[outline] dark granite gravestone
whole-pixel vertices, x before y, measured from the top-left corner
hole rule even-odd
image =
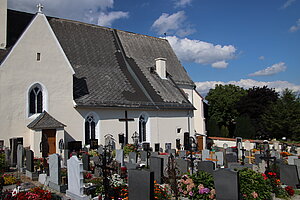
[[[261,156],[262,157],[265,155],[261,154],[256,154],[254,155],[255,157],[255,164],[258,165],[260,165],[258,164],[262,162]]]
[[[184,174],[188,173],[189,171],[189,161],[187,160],[182,159],[178,158],[180,159],[175,159],[176,164],[176,168],[177,167],[179,171],[179,175],[182,176]]]
[[[15,165],[16,167],[17,161],[17,147],[20,143],[21,144],[23,145],[23,138],[11,138],[10,141],[11,156],[10,156],[11,158],[10,165],[14,167]]]
[[[11,155],[11,152],[9,148],[5,148],[4,150],[5,154],[5,161],[7,166],[11,165],[10,164],[11,157],[10,159]]]
[[[154,198],[154,172],[147,171],[143,170],[129,170],[128,173],[128,191],[129,199],[132,200],[153,200]]]
[[[158,184],[162,184],[163,170],[164,159],[159,157],[150,157],[150,171],[153,171],[154,173],[154,180],[156,180]]]
[[[296,165],[280,165],[280,179],[283,184],[286,185],[292,186],[293,188],[297,188],[297,187],[299,184],[299,179],[297,167]]]
[[[160,143],[155,143],[155,152],[159,152],[160,150]]]
[[[125,163],[125,165],[128,171],[129,170],[137,169],[137,164],[136,163],[132,163],[128,162],[130,163]]]
[[[214,162],[210,161],[198,161],[197,163],[198,169],[197,167],[198,171],[203,171],[207,172],[211,174],[213,174],[214,169],[215,171],[215,166]]]
[[[238,157],[237,156],[235,153],[228,153],[230,154],[226,154],[225,157],[227,163],[232,162],[237,162]]]
[[[34,152],[31,150],[26,149],[26,170],[31,171],[29,172],[34,172]]]
[[[83,152],[82,156],[83,170],[89,171],[90,169],[90,158],[88,154],[84,153]]]
[[[219,200],[238,200],[242,199],[240,197],[239,178],[239,172],[235,172],[229,169],[219,169],[213,172],[214,179],[214,183],[216,192],[216,199]]]

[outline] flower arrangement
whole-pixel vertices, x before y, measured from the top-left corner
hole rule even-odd
[[[84,175],[84,179],[91,179],[93,177],[91,173],[87,172],[85,172]]]
[[[240,183],[240,188],[243,199],[248,200],[253,200],[253,199],[257,200],[261,200],[270,199],[271,197],[272,188],[270,184],[269,185],[268,177],[247,168],[245,168],[239,171]]]
[[[203,171],[200,171],[192,175],[183,175],[181,179],[178,184],[179,190],[180,193],[184,196],[194,200],[199,199],[214,199],[215,197],[216,192],[214,188],[214,184],[212,175],[208,173]]]
[[[264,178],[264,180],[267,180],[268,184],[271,186],[273,194],[274,192],[275,194],[275,196],[281,198],[288,198],[289,196],[288,192],[282,187],[282,184],[277,173],[273,172],[269,172],[266,174],[262,174],[262,175]]]
[[[291,156],[292,154],[288,152],[280,152],[280,155],[283,157]]]
[[[27,192],[21,192],[17,193],[16,198],[16,199],[21,200],[25,200],[29,199],[34,200],[41,200],[39,199],[47,200],[51,200],[52,198],[51,192],[50,192],[47,190],[43,190],[43,189],[39,187],[36,187],[31,189]]]
[[[171,196],[169,192],[168,193],[168,188],[166,187],[164,187],[156,183],[156,181],[154,181],[154,199],[161,200],[171,199]]]
[[[5,174],[2,176],[4,181],[4,185],[10,185],[18,183],[17,182],[17,178],[11,174]]]
[[[137,151],[137,147],[133,144],[126,144],[124,147],[124,154],[127,155],[130,153],[128,152],[136,152]]]
[[[284,188],[285,190],[289,195],[290,196],[294,196],[295,192],[293,188],[294,187],[288,186],[287,186]]]

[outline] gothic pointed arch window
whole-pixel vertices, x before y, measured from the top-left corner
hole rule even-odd
[[[142,114],[139,118],[139,142],[141,143],[147,141],[147,125],[148,117],[146,115]]]
[[[94,115],[92,114],[91,114],[87,116],[85,120],[85,144],[90,144],[90,140],[92,139],[96,139],[96,131],[97,121]]]
[[[31,115],[39,113],[42,113],[44,109],[43,108],[43,90],[40,84],[35,84],[29,91],[29,114]]]

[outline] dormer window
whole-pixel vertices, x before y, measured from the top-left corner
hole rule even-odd
[[[163,79],[166,79],[166,58],[157,58],[155,59],[156,65],[156,71],[159,76]]]

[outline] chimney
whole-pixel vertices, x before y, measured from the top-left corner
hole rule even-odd
[[[0,0],[0,49],[5,49],[6,47],[7,28],[7,0]]]
[[[157,74],[163,79],[166,79],[166,60],[168,59],[164,58],[157,58],[155,59],[156,63],[156,70]]]

